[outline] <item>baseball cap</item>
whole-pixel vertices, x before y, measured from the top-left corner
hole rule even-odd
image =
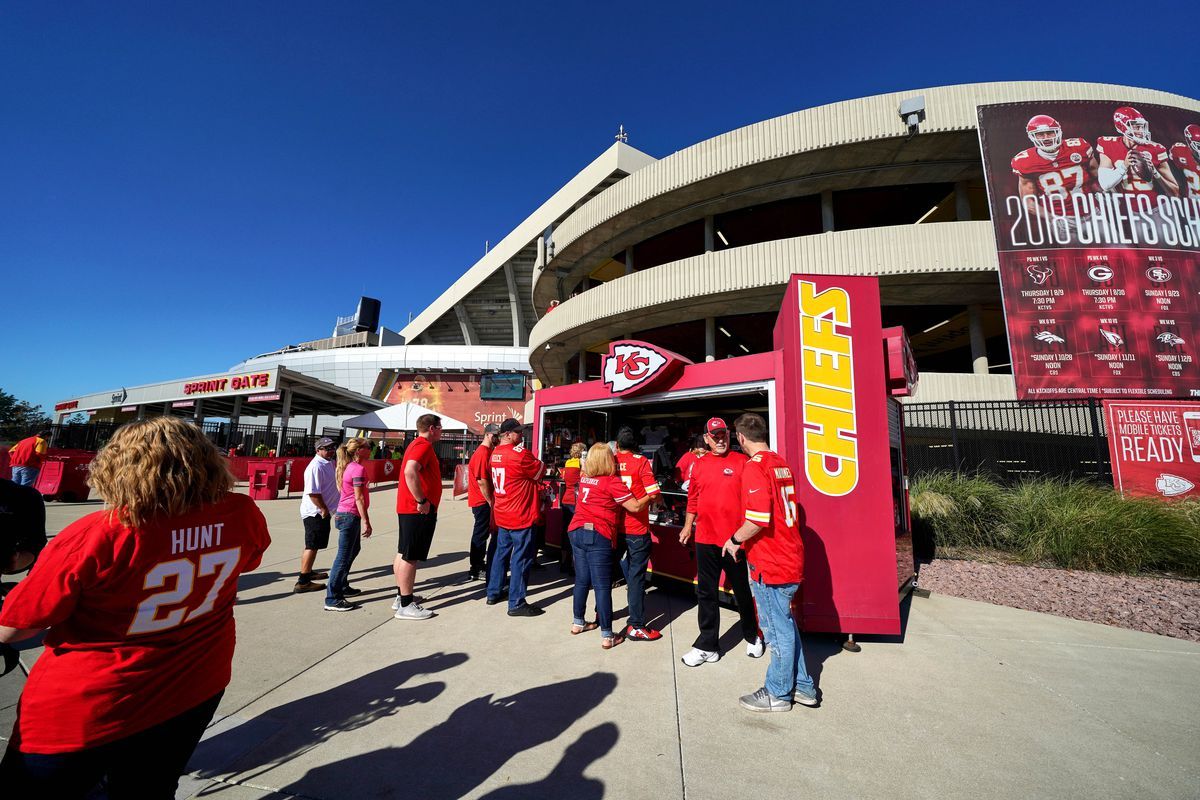
[[[336,446],[335,440],[329,437],[323,437],[316,442],[315,449],[327,448]]]
[[[499,426],[499,433],[516,432],[520,432],[523,427],[522,423],[512,418],[506,418]]]
[[[723,419],[715,417],[708,420],[706,424],[706,431],[710,434],[717,431],[727,431],[727,426]]]
[[[484,426],[484,434],[495,434],[500,432],[500,426],[494,423],[489,423]]]

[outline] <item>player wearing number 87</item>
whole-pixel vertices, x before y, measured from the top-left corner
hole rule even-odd
[[[803,578],[803,549],[800,517],[795,499],[795,484],[789,465],[768,447],[767,428],[763,418],[755,414],[744,414],[734,422],[739,443],[750,458],[743,472],[741,506],[744,510],[744,521],[724,545],[725,554],[733,555],[743,550],[761,623],[772,650],[764,687],[740,699],[741,705],[751,711],[788,711],[794,701],[811,707],[817,703],[815,686],[806,669],[800,634],[791,613],[791,604]]]
[[[1032,117],[1027,124],[1026,133],[1034,146],[1018,153],[1011,161],[1012,170],[1018,177],[1018,193],[1038,215],[1045,217],[1051,212],[1063,219],[1071,210],[1068,204],[1069,195],[1090,192],[1095,179],[1097,164],[1092,148],[1086,140],[1079,138],[1063,139],[1062,128],[1056,119],[1041,113]],[[1030,202],[1024,198],[1045,198],[1046,206],[1041,202]]]
[[[225,461],[197,426],[176,418],[162,417],[128,424],[117,431],[93,461],[90,482],[107,506],[66,527],[45,549],[30,574],[7,596],[0,618],[0,642],[20,641],[47,629],[44,652],[34,666],[21,699],[17,721],[0,769],[0,783],[12,797],[81,797],[106,775],[109,797],[172,797],[177,781],[228,684],[235,641],[233,611],[239,574],[256,568],[270,541],[265,521],[253,500],[231,492],[234,480]]]

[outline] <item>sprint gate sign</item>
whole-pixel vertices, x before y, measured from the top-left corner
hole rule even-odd
[[[1200,403],[1147,401],[1143,402],[1105,401],[1104,406],[1115,489],[1125,494],[1167,498],[1200,497]]]

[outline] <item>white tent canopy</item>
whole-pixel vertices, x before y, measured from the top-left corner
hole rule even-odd
[[[348,419],[342,423],[343,429],[358,429],[376,431],[416,431],[416,419],[425,414],[431,413],[428,408],[409,402],[404,402]],[[468,424],[439,413],[443,430],[468,430]]]

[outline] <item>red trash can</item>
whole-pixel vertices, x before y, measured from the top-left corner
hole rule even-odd
[[[256,500],[271,500],[278,499],[281,483],[286,481],[286,470],[287,466],[285,460],[252,460],[248,466],[249,488],[249,496]]]
[[[81,502],[89,499],[90,487],[87,482],[90,472],[90,464],[95,454],[89,453],[80,453],[69,455],[56,455],[48,456],[42,465],[35,487],[47,500],[56,500],[70,502]]]

